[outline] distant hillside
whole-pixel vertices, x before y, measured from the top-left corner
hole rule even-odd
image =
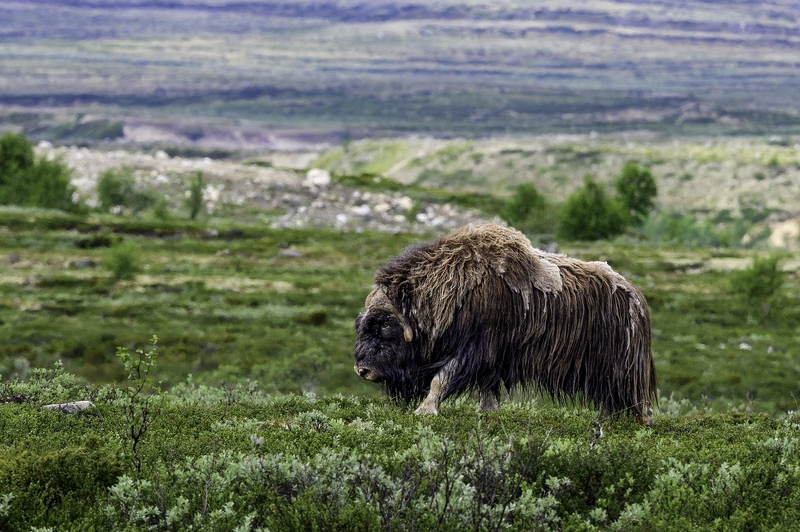
[[[796,91],[800,79],[800,6],[795,2],[689,2],[602,1],[546,2],[451,0],[428,4],[397,1],[361,2],[348,0],[261,2],[254,1],[48,0],[2,2],[0,14],[0,128],[20,128],[42,139],[86,142],[125,139],[124,124],[145,122],[167,127],[187,144],[203,144],[205,133],[236,126],[257,130],[326,133],[339,140],[397,133],[422,133],[440,136],[480,136],[502,133],[582,132],[645,129],[675,133],[792,133],[800,130]],[[101,119],[114,127],[77,127]],[[270,146],[263,138],[254,144]]]

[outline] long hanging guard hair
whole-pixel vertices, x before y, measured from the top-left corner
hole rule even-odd
[[[604,262],[587,262],[537,250],[521,232],[492,224],[468,225],[432,243],[412,245],[377,271],[374,283],[384,302],[396,308],[413,340],[419,366],[440,367],[451,362],[452,376],[445,384],[442,398],[467,393],[477,388],[498,393],[502,383],[509,391],[516,387],[530,387],[546,393],[559,401],[588,400],[600,407],[602,416],[623,413],[635,414],[643,423],[649,423],[656,397],[656,373],[651,350],[650,314],[644,297],[636,287]],[[414,390],[400,396],[420,395],[418,384]]]

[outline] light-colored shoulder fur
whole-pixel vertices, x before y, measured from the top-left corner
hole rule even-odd
[[[535,249],[527,238],[519,231],[493,224],[469,224],[442,238],[438,245],[431,248],[426,259],[417,264],[410,273],[409,278],[414,285],[415,307],[411,310],[418,322],[426,324],[433,340],[453,322],[454,314],[474,291],[479,290],[488,275],[494,275],[502,279],[511,291],[521,295],[527,308],[530,300],[532,287],[544,293],[559,293],[564,286],[555,255]],[[494,297],[503,297],[502,293]]]

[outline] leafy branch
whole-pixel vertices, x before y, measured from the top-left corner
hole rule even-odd
[[[141,474],[142,460],[139,451],[139,446],[144,436],[160,412],[160,401],[165,393],[161,389],[161,382],[155,382],[150,376],[158,357],[157,336],[153,335],[147,350],[138,349],[132,354],[127,347],[118,347],[116,355],[120,360],[128,372],[127,385],[122,389],[123,397],[119,400],[125,409],[126,436],[130,438],[131,446],[131,454],[136,471]]]

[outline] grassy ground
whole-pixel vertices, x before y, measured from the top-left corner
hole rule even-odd
[[[125,372],[114,355],[117,346],[142,347],[153,334],[160,336],[164,357],[157,374],[169,388],[193,373],[200,382],[236,382],[249,377],[268,391],[379,394],[379,390],[352,373],[353,322],[370,287],[374,269],[419,237],[404,234],[350,233],[322,230],[274,230],[261,225],[244,225],[218,220],[202,224],[92,215],[84,220],[47,211],[0,210],[0,258],[0,361],[3,377],[25,376],[31,367],[49,367],[61,359],[68,370],[95,383],[121,379]],[[652,309],[655,357],[662,397],[675,399],[663,407],[678,408],[680,399],[689,399],[696,405],[727,409],[731,407],[776,413],[796,408],[800,367],[796,355],[800,349],[797,260],[791,255],[784,255],[785,283],[766,316],[761,308],[752,309],[730,289],[730,271],[747,267],[756,252],[745,250],[678,249],[624,241],[570,246],[561,251],[586,260],[605,260],[641,287]],[[120,239],[133,244],[140,272],[133,280],[116,283],[104,265],[115,251],[109,245]]]

